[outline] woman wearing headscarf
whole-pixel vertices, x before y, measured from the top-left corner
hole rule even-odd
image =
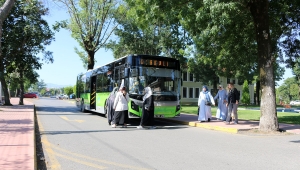
[[[143,103],[142,115],[141,119],[140,126],[136,127],[139,129],[144,129],[144,126],[152,126],[149,128],[153,129],[157,128],[154,125],[154,102],[152,94],[152,91],[150,87],[146,87],[144,90]]]
[[[199,112],[198,120],[199,122],[210,121],[212,116],[211,115],[211,105],[215,105],[214,99],[213,98],[207,87],[208,86],[203,86],[202,91],[200,93],[198,101],[198,106],[200,107]]]
[[[216,115],[216,118],[224,121],[226,120],[227,113],[227,109],[228,110],[226,106],[227,100],[227,92],[223,87],[222,85],[219,85],[219,90],[217,94],[214,98],[216,100],[218,100],[218,107]]]
[[[106,112],[109,125],[111,125],[112,120],[113,122],[114,114],[114,108],[113,110],[114,101],[116,96],[117,90],[118,92],[118,87],[115,87],[111,93],[110,94],[106,102]]]
[[[111,125],[114,129],[116,126],[116,124],[123,125],[122,127],[127,127],[126,120],[126,115],[128,112],[128,108],[129,96],[127,92],[126,93],[126,89],[124,86],[120,88],[116,95],[116,98],[115,98],[113,107],[115,111],[114,116],[113,122],[110,123],[113,125]]]

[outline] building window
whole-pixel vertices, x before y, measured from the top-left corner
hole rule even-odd
[[[199,96],[199,88],[195,88],[195,94],[194,98],[198,98]]]
[[[235,79],[234,80],[233,78],[232,83],[235,84]]]
[[[193,98],[193,88],[189,88],[189,98]]]
[[[187,81],[187,73],[185,72],[183,72],[183,81]]]
[[[185,87],[183,87],[183,98],[187,98],[187,88]]]
[[[227,84],[231,83],[230,82],[230,78],[227,78]]]
[[[193,74],[191,72],[189,75],[189,80],[193,82]]]

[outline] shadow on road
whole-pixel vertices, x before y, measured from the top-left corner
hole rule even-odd
[[[291,141],[289,142],[296,143],[300,143],[300,140],[296,140],[298,141]]]

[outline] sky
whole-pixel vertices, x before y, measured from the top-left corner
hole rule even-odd
[[[78,56],[74,51],[74,47],[81,49],[77,41],[71,37],[71,32],[62,28],[60,31],[55,33],[55,41],[52,42],[51,45],[47,46],[47,50],[51,51],[53,52],[54,62],[51,64],[44,64],[40,70],[37,70],[37,72],[40,76],[39,81],[43,80],[46,84],[54,84],[62,86],[74,86],[76,83],[76,78],[78,74],[87,71],[83,66],[82,62]],[[50,27],[57,21],[65,20],[69,18],[68,13],[63,9],[59,7],[54,4],[47,4],[46,6],[50,9],[49,14],[43,18],[47,21]],[[100,49],[95,55],[96,62],[94,68],[101,66],[113,61],[114,59],[112,52],[104,49]],[[285,69],[284,78],[277,84],[281,85],[286,78],[293,76],[291,69]],[[52,86],[47,86],[50,88]]]

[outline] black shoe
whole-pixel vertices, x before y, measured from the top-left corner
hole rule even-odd
[[[210,122],[210,118],[208,118],[208,122]]]

